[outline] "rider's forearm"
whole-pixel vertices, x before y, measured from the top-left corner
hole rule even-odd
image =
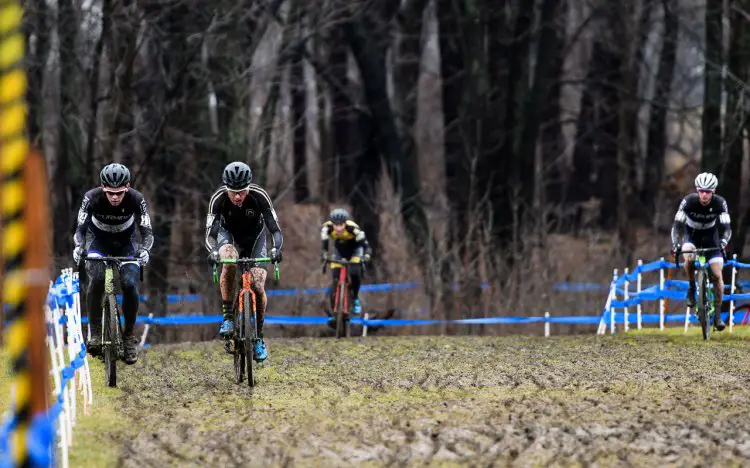
[[[74,245],[77,247],[82,247],[85,241],[85,226],[83,227],[79,227],[76,231],[74,235]]]
[[[283,246],[283,236],[280,230],[277,230],[272,233],[273,239],[273,244],[276,249],[280,250]]]
[[[146,250],[150,251],[153,246],[154,242],[153,230],[150,228],[141,228],[141,239],[142,237],[141,247]]]
[[[329,248],[329,239],[326,238],[321,241],[321,248],[323,252],[328,252]]]
[[[208,220],[209,220],[208,225],[205,236],[205,245],[208,251],[212,252],[217,249],[218,244],[218,240],[217,240],[219,228],[218,226],[218,222],[214,216],[209,215]]]
[[[731,221],[730,217],[728,213],[722,213],[720,216],[721,238],[724,245],[728,244],[731,238],[732,234],[731,225]]]
[[[685,228],[685,223],[675,220],[672,227],[671,234],[672,244],[679,244],[684,234]]]
[[[370,256],[372,255],[372,250],[370,245],[366,238],[365,237],[360,244],[362,247],[365,255]]]

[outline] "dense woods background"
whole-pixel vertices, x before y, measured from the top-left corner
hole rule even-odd
[[[375,248],[375,262],[367,281],[423,281],[424,287],[412,293],[372,297],[369,307],[442,317],[536,314],[543,310],[590,314],[601,308],[602,294],[571,297],[552,294],[551,284],[563,280],[607,282],[612,269],[668,254],[668,232],[675,208],[701,168],[718,173],[721,193],[729,202],[735,236],[731,247],[741,256],[747,235],[749,202],[742,174],[747,172],[747,81],[750,62],[750,0],[212,0],[27,0],[24,27],[27,34],[31,139],[44,150],[51,178],[55,254],[58,267],[69,265],[76,211],[84,192],[97,184],[99,168],[112,160],[127,164],[150,204],[156,240],[146,282],[150,312],[160,313],[216,310],[203,244],[205,210],[226,162],[244,159],[275,200],[288,246],[282,271],[283,287],[325,284],[318,262],[318,225],[332,206],[348,205]],[[319,314],[319,298],[271,299],[271,313]],[[203,304],[167,306],[164,293],[204,292]]]

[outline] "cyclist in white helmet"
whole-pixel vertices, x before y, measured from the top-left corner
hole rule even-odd
[[[716,251],[708,256],[715,292],[715,310],[720,312],[724,287],[722,275],[726,247],[731,237],[731,222],[727,204],[724,198],[715,194],[718,183],[717,176],[706,172],[698,175],[695,180],[696,193],[689,194],[682,201],[676,214],[671,234],[674,255],[684,254],[684,264],[690,281],[687,299],[688,307],[695,307],[695,269],[694,264],[695,256],[693,252],[695,248],[713,248],[720,247],[722,251]],[[725,325],[719,313],[714,313],[714,326],[720,331],[724,329]],[[680,244],[681,239],[685,242]]]

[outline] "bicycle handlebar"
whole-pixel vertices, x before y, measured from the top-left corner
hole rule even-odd
[[[680,268],[679,257],[682,254],[702,254],[712,252],[721,251],[725,259],[724,248],[720,247],[712,247],[710,248],[696,248],[686,251],[681,251],[675,252],[674,256],[676,267]]]
[[[273,261],[271,257],[260,257],[256,258],[223,259],[216,261],[210,261],[213,265],[213,276],[214,284],[218,283],[218,269],[217,265],[222,264],[242,264],[265,263],[270,263]],[[280,276],[279,269],[279,265],[276,261],[274,264],[274,281],[275,285],[278,285]]]
[[[119,263],[137,261],[139,260],[138,257],[131,257],[105,256],[107,257],[101,256],[87,256],[83,258],[88,261],[110,261]]]
[[[344,265],[363,265],[363,270],[364,268],[364,264],[365,262],[361,260],[357,262],[352,261],[343,259],[328,259],[324,261],[323,260],[322,271],[325,275],[328,263],[336,263]]]
[[[84,280],[85,278],[85,268],[80,267],[86,261],[110,262],[117,263],[119,267],[124,263],[138,263],[139,267],[140,279],[141,283],[143,280],[143,264],[140,262],[138,257],[126,256],[90,256],[86,255],[88,256],[82,258],[81,264],[79,264],[79,279]]]

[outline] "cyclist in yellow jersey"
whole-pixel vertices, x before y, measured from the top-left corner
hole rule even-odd
[[[347,260],[356,264],[348,266],[349,274],[351,281],[350,295],[353,300],[353,314],[357,315],[361,314],[361,304],[358,296],[361,283],[362,271],[361,263],[368,263],[371,258],[371,249],[364,232],[350,217],[349,213],[345,209],[338,208],[331,212],[329,218],[323,225],[321,230],[322,250],[322,262],[331,261],[331,268],[333,283],[331,290],[331,310],[333,306],[335,289],[341,265],[336,263],[336,260]],[[334,240],[333,255],[329,255],[329,240]]]

